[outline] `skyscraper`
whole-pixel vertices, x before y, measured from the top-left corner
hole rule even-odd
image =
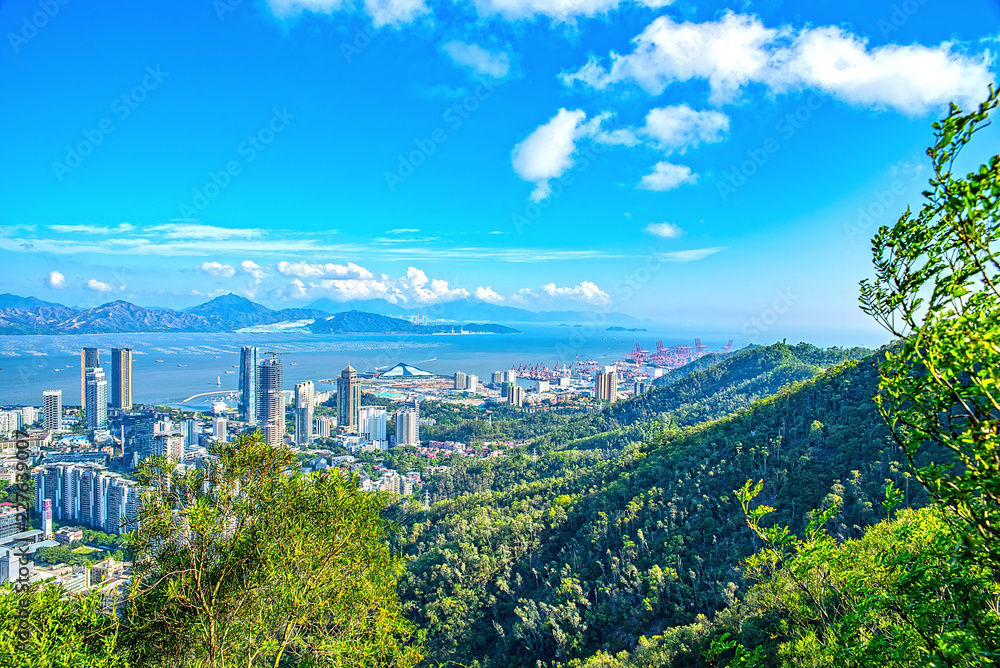
[[[419,416],[417,408],[404,408],[396,413],[395,417],[396,423],[396,446],[409,445],[419,445]]]
[[[132,348],[112,348],[111,353],[112,358],[111,381],[111,407],[130,410],[132,406]]]
[[[467,383],[467,375],[463,372],[455,372],[454,379],[454,390],[462,390],[466,389]]]
[[[43,427],[48,430],[53,430],[58,431],[62,429],[62,390],[47,390],[43,392]]]
[[[256,346],[244,346],[241,350],[240,370],[238,396],[238,410],[240,419],[252,425],[256,424],[257,412],[257,386],[258,358]]]
[[[285,418],[284,414],[285,400],[282,390],[283,376],[283,368],[281,360],[276,357],[260,361],[257,370],[257,422],[265,432],[268,442],[274,445],[278,445],[282,442],[285,430]]]
[[[388,445],[386,432],[387,430],[387,413],[384,407],[367,406],[359,409],[359,434],[364,440],[371,441],[381,450],[386,450]]]
[[[108,425],[107,384],[103,369],[98,367],[88,369],[86,376],[85,399],[85,406],[88,428],[92,431],[106,429]]]
[[[312,435],[313,417],[314,385],[312,381],[304,381],[295,385],[295,444],[301,447],[309,445]]]
[[[217,441],[224,442],[228,442],[228,422],[226,418],[217,417],[213,421],[213,436]]]
[[[617,375],[615,367],[611,366],[606,366],[603,372],[597,374],[595,378],[594,396],[599,400],[613,402],[617,400]]]
[[[358,429],[360,404],[360,383],[355,369],[349,365],[343,371],[337,382],[337,418],[339,431],[357,433]]]
[[[99,349],[94,347],[85,347],[81,350],[80,375],[81,389],[80,398],[81,406],[86,406],[86,373],[88,369],[100,367],[99,356]]]

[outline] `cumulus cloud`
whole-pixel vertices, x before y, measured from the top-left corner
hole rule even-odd
[[[480,286],[473,291],[472,296],[479,301],[495,304],[501,304],[506,301],[504,297],[495,291],[489,286],[484,287]]]
[[[122,223],[114,227],[91,225],[54,225],[48,226],[51,230],[62,233],[73,234],[106,235],[124,233],[132,231],[136,228],[128,223]]]
[[[697,111],[685,104],[652,109],[646,116],[645,134],[660,148],[669,153],[676,150],[683,152],[687,149],[696,147],[701,143],[715,143],[723,140],[729,129],[729,116],[717,111]]]
[[[665,191],[674,189],[686,183],[693,183],[697,181],[698,175],[692,172],[690,167],[683,165],[677,165],[662,160],[654,165],[653,172],[642,177],[638,188],[654,191]]]
[[[662,223],[649,223],[645,229],[650,234],[663,238],[677,238],[684,234],[684,230],[678,226],[668,222]]]
[[[279,274],[288,277],[311,278],[355,278],[368,279],[373,278],[373,274],[365,268],[350,262],[344,265],[330,263],[322,264],[317,264],[305,262],[291,262],[283,261],[278,263],[276,267]]]
[[[48,287],[57,289],[64,288],[66,285],[65,276],[57,270],[51,270],[43,281]]]
[[[477,74],[488,76],[500,80],[508,75],[510,67],[510,59],[507,53],[493,53],[475,44],[466,43],[461,41],[454,40],[444,44],[443,49],[456,64],[469,68]]]
[[[236,272],[235,268],[227,264],[223,264],[213,261],[211,262],[204,262],[199,266],[197,268],[207,275],[225,277],[230,277],[234,276]]]
[[[633,82],[655,96],[676,81],[707,80],[713,104],[735,101],[749,84],[759,84],[776,93],[813,88],[856,106],[891,109],[915,115],[953,100],[972,105],[981,98],[992,78],[989,55],[967,56],[955,50],[955,44],[946,42],[934,47],[918,45],[886,45],[870,49],[865,39],[836,26],[796,29],[786,25],[776,28],[766,27],[757,16],[729,12],[717,21],[677,23],[668,16],[659,16],[634,39],[634,50],[626,55],[611,52],[606,65],[594,58],[578,69],[561,75],[567,86],[579,82],[600,91],[619,82]]]
[[[88,280],[84,287],[89,290],[104,293],[113,291],[113,287],[109,284],[92,278]]]
[[[586,133],[586,128],[582,125],[586,117],[585,111],[577,110],[571,111],[561,108],[556,115],[546,123],[537,128],[512,150],[512,166],[520,178],[536,183],[536,188],[531,195],[531,199],[536,202],[546,199],[551,192],[549,181],[560,176],[574,164],[573,157],[578,139]]]
[[[452,288],[446,280],[430,278],[424,271],[415,267],[409,267],[405,276],[394,278],[384,274],[377,276],[363,268],[349,263],[345,268],[352,268],[340,278],[331,278],[323,276],[338,276],[338,272],[324,269],[322,275],[317,269],[332,265],[308,265],[304,263],[294,263],[297,267],[293,268],[293,263],[284,263],[286,271],[282,272],[280,263],[278,269],[282,275],[295,277],[290,283],[278,291],[277,296],[283,299],[298,299],[324,297],[343,302],[362,300],[381,299],[394,304],[427,304],[469,297],[470,292],[463,288]]]
[[[258,281],[261,280],[267,276],[266,272],[261,267],[251,260],[246,260],[240,263],[239,269],[241,273],[249,275]]]
[[[602,290],[594,283],[590,281],[584,281],[572,287],[557,287],[553,282],[540,287],[541,291],[548,296],[578,301],[594,305],[598,305],[610,303],[611,299],[610,295]]]

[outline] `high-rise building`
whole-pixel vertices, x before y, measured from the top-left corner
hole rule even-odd
[[[456,372],[454,375],[454,389],[458,390],[462,390],[466,389],[467,385],[467,375],[463,372]]]
[[[359,409],[359,434],[363,440],[371,441],[381,450],[386,450],[388,447],[387,433],[387,413],[385,407],[367,406]]]
[[[243,346],[241,350],[241,356],[239,376],[238,401],[238,412],[241,420],[251,425],[256,424],[257,412],[257,384],[258,363],[257,348],[253,346]]]
[[[636,397],[641,394],[652,388],[652,384],[649,378],[639,378],[634,380],[633,387],[633,393]]]
[[[81,406],[86,406],[86,374],[89,369],[100,367],[99,356],[99,349],[95,347],[85,347],[81,350],[80,373],[80,384],[81,388],[80,399]]]
[[[228,420],[225,418],[218,418],[218,417],[213,420],[213,435],[216,441],[228,442]]]
[[[260,361],[257,370],[257,424],[261,426],[269,443],[276,445],[282,443],[285,431],[285,398],[282,390],[283,376],[283,368],[281,360],[276,357]]]
[[[47,540],[51,539],[53,533],[52,524],[52,520],[53,512],[51,499],[43,499],[42,506],[42,513],[41,517],[42,521],[43,540]]]
[[[396,446],[409,445],[419,445],[419,416],[417,408],[405,408],[395,413],[396,427]]]
[[[5,435],[20,429],[22,425],[20,412],[15,411],[0,411],[0,433]]]
[[[34,407],[26,406],[17,410],[21,415],[21,422],[22,426],[34,424],[37,420],[41,411],[40,411]]]
[[[358,427],[361,393],[359,380],[355,369],[349,365],[342,372],[337,384],[337,423],[339,431],[357,433]]]
[[[507,386],[508,387],[507,394],[508,403],[519,408],[523,405],[525,395],[525,391],[523,387],[508,383]]]
[[[111,407],[128,410],[132,408],[132,348],[111,348]]]
[[[295,405],[295,444],[301,447],[308,446],[312,437],[314,392],[314,385],[312,381],[305,381],[296,384],[294,397]]]
[[[125,432],[124,452],[130,454],[135,453],[135,459],[140,460],[152,455],[154,446],[153,440],[157,422],[154,411],[144,411],[136,413],[129,413],[123,419],[123,428]]]
[[[189,418],[183,424],[184,428],[182,432],[185,437],[185,446],[195,446],[199,444],[199,439],[201,431],[199,419]]]
[[[331,434],[331,429],[336,425],[332,418],[324,416],[315,418],[315,433],[317,437],[324,438],[329,438]]]
[[[474,392],[478,392],[479,382],[479,378],[475,375],[468,375],[466,380],[466,384],[465,389],[470,390]]]
[[[92,431],[106,429],[108,425],[107,382],[102,368],[98,367],[89,368],[86,375],[85,406],[88,428]]]
[[[613,402],[617,400],[618,391],[617,386],[617,373],[614,366],[606,366],[603,371],[597,374],[595,378],[594,395],[598,400]]]

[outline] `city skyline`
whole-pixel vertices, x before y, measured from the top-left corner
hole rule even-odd
[[[870,340],[877,328],[856,308],[857,281],[870,274],[869,237],[918,200],[929,172],[923,155],[931,122],[946,113],[948,100],[970,105],[986,96],[1000,16],[995,4],[976,0],[959,13],[932,3],[814,5],[590,1],[574,4],[483,2],[456,6],[417,2],[380,5],[370,14],[334,2],[194,3],[189,13],[155,8],[114,8],[86,13],[65,5],[41,27],[33,26],[33,3],[5,3],[0,9],[10,48],[0,51],[3,89],[34,101],[4,110],[15,134],[1,173],[9,204],[0,220],[0,247],[11,268],[0,290],[85,307],[117,299],[181,309],[230,290],[275,307],[303,305],[317,299],[385,299],[409,308],[462,297],[538,310],[614,310],[657,321],[742,327],[778,301],[785,309],[772,334],[820,328]],[[1000,145],[993,129],[979,139],[983,156]],[[683,58],[668,47],[676,42],[691,47]],[[837,54],[836,66],[826,66],[818,54]]]

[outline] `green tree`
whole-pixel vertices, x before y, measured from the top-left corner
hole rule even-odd
[[[241,435],[232,443],[214,445],[214,459],[207,468],[180,472],[165,458],[153,458],[144,463],[139,478],[149,491],[144,494],[138,530],[130,534],[127,548],[135,557],[133,586],[127,609],[127,643],[138,665],[220,668],[227,666],[413,666],[422,658],[397,602],[395,588],[401,561],[390,553],[385,536],[392,529],[381,516],[383,498],[358,491],[356,484],[336,473],[298,474],[294,453],[283,446],[270,446],[258,433]]]
[[[0,665],[11,668],[77,668],[81,666],[92,668],[126,668],[128,664],[119,641],[119,625],[117,619],[104,611],[101,596],[96,592],[81,596],[69,594],[60,586],[46,585],[34,585],[22,591],[12,584],[0,585]]]
[[[936,501],[953,510],[968,526],[961,533],[967,556],[974,556],[1000,576],[1000,288],[1000,247],[1000,155],[963,177],[954,173],[956,162],[975,134],[985,127],[990,114],[1000,103],[1000,93],[992,89],[988,98],[976,111],[965,113],[953,104],[947,117],[934,125],[935,143],[928,150],[934,172],[923,208],[915,215],[908,209],[894,226],[880,228],[872,243],[876,279],[861,282],[861,306],[901,342],[887,353],[876,402],[915,470],[915,475]],[[916,459],[919,452],[927,461]]]

